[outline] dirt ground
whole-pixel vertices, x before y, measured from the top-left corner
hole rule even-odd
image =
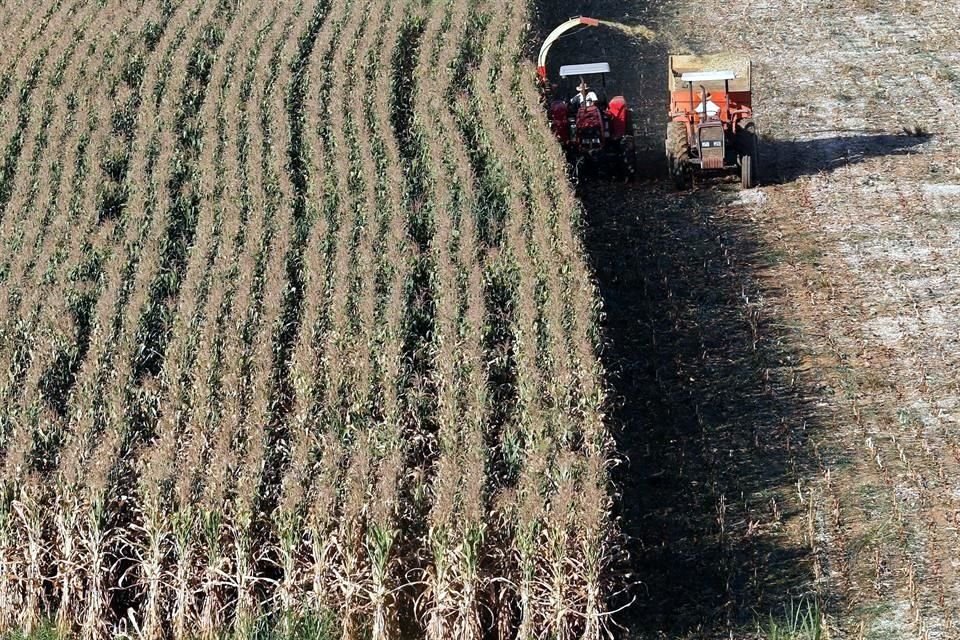
[[[552,64],[607,59],[614,68],[610,92],[622,91],[637,110],[650,177],[636,185],[595,184],[585,188],[586,244],[603,296],[610,380],[624,463],[618,471],[621,515],[631,558],[623,566],[634,582],[622,620],[631,638],[773,638],[771,626],[809,615],[829,638],[960,638],[960,230],[960,52],[960,5],[927,0],[637,1],[543,2],[541,29],[579,13],[654,29],[651,43],[603,27],[563,41],[553,50]],[[675,193],[657,173],[664,129],[666,53],[719,51],[746,53],[753,60],[756,119],[762,135],[763,186],[742,194],[732,182],[699,183],[691,192]]]

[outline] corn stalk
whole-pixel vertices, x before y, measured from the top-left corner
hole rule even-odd
[[[44,522],[44,508],[40,501],[40,486],[27,482],[21,487],[19,499],[11,504],[19,520],[21,530],[24,532],[21,547],[24,558],[22,579],[24,598],[18,621],[19,626],[25,635],[29,636],[40,625],[44,578],[42,570],[42,564],[48,550],[43,534]]]

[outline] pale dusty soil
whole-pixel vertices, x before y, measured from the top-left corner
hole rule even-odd
[[[960,638],[960,127],[956,118],[960,101],[960,5],[955,3],[870,1],[622,2],[604,0],[543,11],[544,24],[576,12],[651,27],[659,36],[649,44],[599,29],[556,48],[556,58],[606,58],[625,74],[614,82],[638,108],[652,158],[660,147],[667,52],[737,51],[751,56],[766,175],[763,187],[741,195],[733,184],[703,184],[688,194],[675,194],[659,178],[632,187],[597,185],[585,195],[587,247],[595,266],[607,313],[607,353],[624,453],[631,461],[621,469],[622,510],[638,586],[626,621],[636,638],[751,637],[768,614],[781,615],[790,602],[820,602],[831,638]],[[906,136],[918,127],[931,136]]]

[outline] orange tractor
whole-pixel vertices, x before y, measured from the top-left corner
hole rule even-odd
[[[695,174],[739,172],[742,188],[750,189],[757,183],[758,135],[753,120],[750,60],[726,54],[702,55],[670,55],[669,60],[670,119],[665,144],[669,171],[678,189],[690,187]]]
[[[606,97],[606,75],[611,72],[608,62],[598,62],[560,66],[560,83],[549,83],[546,64],[547,55],[554,42],[578,28],[600,26],[602,21],[585,17],[577,17],[564,22],[549,35],[542,45],[538,59],[538,72],[552,130],[565,152],[577,179],[602,174],[630,179],[636,173],[636,154],[632,112],[623,96]]]

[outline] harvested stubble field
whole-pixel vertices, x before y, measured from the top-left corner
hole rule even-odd
[[[608,626],[618,544],[609,477],[613,456],[597,346],[597,298],[577,231],[579,212],[540,109],[532,65],[522,57],[531,22],[524,4],[502,0],[295,0],[266,3],[231,0],[68,0],[48,3],[4,2],[0,8],[0,145],[0,461],[0,636],[52,626],[66,637],[190,638],[277,633],[285,636],[363,638],[600,637]]]
[[[585,246],[594,266],[605,313],[604,365],[611,375],[614,432],[629,463],[613,472],[622,492],[617,509],[628,537],[638,601],[623,617],[637,638],[817,638],[953,640],[960,637],[960,155],[957,3],[860,0],[632,1],[595,0],[543,10],[543,28],[574,12],[650,28],[658,35],[650,43],[610,30],[591,30],[556,47],[554,62],[607,57],[615,70],[615,83],[643,113],[639,123],[652,152],[661,144],[667,52],[737,51],[752,57],[764,185],[743,194],[733,184],[703,183],[688,193],[675,193],[663,179],[629,188],[604,184],[585,190]]]

